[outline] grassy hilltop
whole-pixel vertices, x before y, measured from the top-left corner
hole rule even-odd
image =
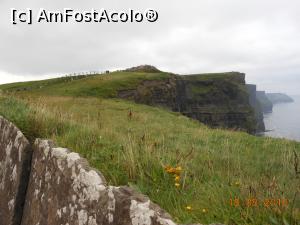
[[[252,136],[245,133],[218,129],[211,129],[204,125],[179,114],[163,109],[139,104],[115,98],[117,90],[134,88],[140,81],[169,78],[170,74],[161,72],[153,73],[129,72],[116,72],[111,74],[101,75],[57,78],[48,80],[0,85],[0,114],[15,123],[30,140],[39,137],[53,139],[60,146],[70,148],[88,159],[90,163],[104,174],[110,184],[117,185],[128,185],[147,195],[155,202],[165,209],[180,223],[207,223],[218,222],[226,224],[250,224],[254,225],[269,224],[300,224],[300,182],[299,171],[300,143],[286,140]],[[272,200],[285,199],[280,207]],[[209,79],[209,75],[205,75],[203,79]]]

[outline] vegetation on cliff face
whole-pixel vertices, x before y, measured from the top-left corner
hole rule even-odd
[[[181,107],[183,114],[189,117],[197,119],[200,121],[213,127],[220,127],[244,130],[250,133],[255,133],[257,130],[257,123],[254,111],[249,102],[249,95],[245,83],[245,74],[234,72],[225,73],[205,74],[183,76],[179,77],[184,87],[184,92],[179,92],[178,94],[180,99]]]
[[[0,99],[0,114],[15,123],[29,138],[40,137],[53,139],[61,146],[70,148],[88,159],[91,164],[102,172],[112,185],[130,185],[145,194],[169,212],[180,223],[205,223],[220,222],[226,224],[295,224],[300,221],[299,166],[296,159],[300,154],[300,143],[286,140],[251,136],[245,133],[209,128],[202,124],[177,113],[124,100],[106,98],[117,94],[115,88],[121,86],[128,88],[132,87],[142,80],[149,79],[163,80],[168,79],[170,75],[165,73],[147,74],[139,73],[131,80],[133,76],[128,73],[116,73],[116,78],[109,75],[77,78],[81,80],[56,81],[52,80],[0,86],[4,90],[4,94]],[[287,199],[290,203],[279,206],[269,200]],[[182,167],[179,177],[174,177],[170,170]],[[108,79],[115,79],[117,84],[110,83]],[[254,200],[259,200],[256,207]]]

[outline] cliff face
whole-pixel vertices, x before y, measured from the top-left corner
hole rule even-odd
[[[249,96],[249,101],[250,105],[254,108],[255,112],[255,114],[257,122],[257,126],[256,128],[258,132],[263,132],[265,131],[265,127],[263,114],[263,110],[261,105],[258,99],[257,98],[257,89],[256,85],[251,84],[247,84],[246,86],[248,90]]]
[[[273,104],[267,97],[265,91],[257,91],[256,94],[257,99],[259,102],[264,113],[267,113],[272,112],[273,108]]]
[[[245,84],[245,74],[234,72],[229,73],[193,75],[185,76],[172,75],[170,78],[163,80],[149,80],[141,82],[136,89],[118,91],[118,97],[133,100],[138,103],[165,107],[174,111],[179,112],[187,116],[198,120],[212,127],[219,127],[243,130],[254,134],[258,129],[257,120],[254,111],[249,102],[249,96]]]
[[[292,98],[285,94],[281,93],[266,93],[266,97],[274,104],[279,103],[289,102],[293,102],[294,100]]]

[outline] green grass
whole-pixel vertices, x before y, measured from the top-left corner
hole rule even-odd
[[[300,155],[300,143],[286,140],[252,136],[245,133],[216,129],[211,129],[200,123],[178,114],[163,109],[137,104],[128,101],[106,98],[113,93],[109,87],[132,86],[146,77],[155,76],[155,79],[165,79],[165,73],[160,76],[142,74],[135,77],[131,84],[126,79],[132,79],[132,73],[126,78],[123,73],[115,73],[113,78],[106,75],[108,80],[98,76],[67,82],[64,86],[75,96],[66,96],[63,85],[57,84],[28,92],[19,91],[17,96],[7,93],[0,98],[0,114],[12,121],[21,129],[30,140],[37,137],[53,139],[60,147],[67,147],[87,158],[92,166],[100,170],[111,185],[128,185],[147,195],[155,202],[168,211],[178,223],[210,223],[217,222],[227,224],[249,224],[253,225],[270,224],[286,224],[295,225],[300,219],[300,180],[296,175],[296,165],[295,154]],[[167,165],[174,167],[181,166],[183,170],[180,176],[180,188],[175,187],[174,176],[164,171]],[[285,207],[265,207],[262,202],[267,199],[287,199],[291,202]],[[88,90],[88,87],[100,87],[95,93],[96,97],[78,97],[86,94],[79,94],[75,89]],[[243,203],[249,198],[257,198],[260,202],[259,207],[248,207]],[[230,205],[230,199],[239,198],[241,205],[236,207]],[[109,82],[106,91],[100,91],[104,87],[103,82]],[[187,210],[185,206],[191,206],[193,210]],[[114,78],[117,84],[109,83]],[[128,115],[132,110],[132,118]]]
[[[0,85],[0,89],[1,89],[5,92],[26,93],[30,90],[30,93],[38,95],[43,94],[51,95],[70,96],[85,97],[83,96],[106,97],[116,97],[117,92],[118,90],[134,88],[142,81],[147,80],[157,80],[169,78],[170,74],[162,72],[160,73],[140,73],[118,72],[114,72],[109,74],[104,74],[89,76],[79,76],[72,79],[72,77],[66,77],[46,80],[42,81],[24,82],[12,84]]]
[[[236,77],[239,76],[243,76],[241,73],[237,72],[227,72],[223,73],[213,73],[195,74],[189,75],[184,77],[185,80],[202,81],[220,80],[228,80],[232,81],[236,80]]]

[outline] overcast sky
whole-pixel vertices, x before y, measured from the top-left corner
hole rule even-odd
[[[191,0],[187,1],[177,0],[168,1],[156,0],[147,1],[135,0],[91,0],[87,1],[71,0],[50,1],[46,0],[0,0],[0,83],[28,80],[42,79],[72,72],[125,68],[142,64],[151,64],[163,70],[182,74],[212,72],[235,71],[246,72],[248,83],[257,83],[259,89],[275,92],[285,92],[289,94],[300,94],[300,0]],[[152,8],[158,11],[159,17],[158,21],[154,23],[127,23],[109,24],[105,23],[83,24],[40,24],[36,23],[30,26],[22,24],[14,25],[10,22],[11,8],[21,9],[30,8],[36,13],[41,7],[50,10],[63,10],[63,8],[71,8],[75,10],[85,10],[106,8],[110,10],[124,10],[133,9],[143,11],[148,8]]]

